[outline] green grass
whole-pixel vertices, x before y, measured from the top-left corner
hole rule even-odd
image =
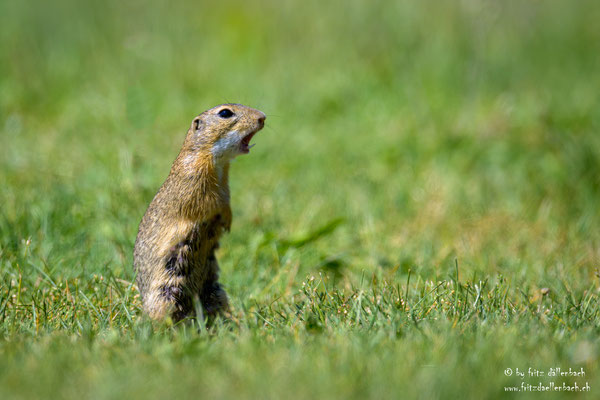
[[[543,393],[506,394],[504,387],[553,382],[590,386],[589,399],[600,394],[600,73],[600,5],[595,1],[329,2],[209,2],[63,2],[0,2],[0,398],[249,398],[542,398]],[[209,330],[151,323],[143,317],[132,271],[132,247],[141,216],[168,172],[193,116],[210,107],[230,100],[258,108],[267,113],[267,128],[255,137],[252,153],[235,161],[230,172],[234,222],[219,251],[222,276],[234,309],[233,317]],[[504,370],[550,369],[584,369],[586,377],[506,377]],[[573,393],[557,393],[555,398],[572,398]]]

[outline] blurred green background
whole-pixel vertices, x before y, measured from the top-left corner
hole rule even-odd
[[[454,1],[212,2],[122,1],[84,2],[61,0],[49,2],[0,1],[0,359],[0,393],[8,398],[55,397],[121,398],[174,395],[253,398],[314,397],[398,398],[401,394],[445,398],[502,396],[505,367],[586,367],[588,381],[600,383],[597,373],[600,325],[598,306],[600,243],[600,4],[596,1]],[[234,228],[223,240],[219,256],[223,280],[239,317],[236,323],[213,335],[152,325],[142,317],[132,280],[132,247],[142,214],[167,174],[193,116],[224,101],[242,103],[266,112],[267,123],[250,155],[236,159],[230,172]],[[380,313],[368,318],[363,299]],[[337,315],[350,303],[351,318]],[[343,296],[327,300],[330,290]],[[445,309],[444,298],[456,299]]]

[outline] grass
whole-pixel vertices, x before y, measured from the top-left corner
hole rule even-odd
[[[88,3],[65,0],[50,3],[0,2],[0,398],[319,398],[510,398],[505,386],[589,383],[591,399],[600,391],[600,298],[600,74],[600,8],[596,1],[558,2],[483,1],[378,3],[306,1],[301,6],[276,2],[256,4],[234,1],[205,4],[131,1]],[[150,323],[142,314],[131,265],[133,242],[141,216],[168,172],[192,117],[210,107],[231,100],[264,110],[268,126],[255,138],[252,153],[236,160],[231,171],[233,229],[222,241],[218,257],[235,315],[210,329]],[[585,371],[585,377],[517,377],[516,370],[558,368]],[[523,392],[518,398],[539,398],[543,393]],[[553,397],[570,398],[574,393],[560,392]]]

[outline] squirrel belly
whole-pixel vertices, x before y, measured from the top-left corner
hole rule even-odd
[[[219,268],[215,253],[219,246],[219,239],[224,232],[230,230],[232,217],[228,182],[229,162],[238,155],[248,153],[250,139],[264,126],[265,116],[262,112],[239,104],[224,104],[205,111],[193,120],[181,150],[173,165],[167,178],[150,204],[140,224],[134,248],[134,268],[144,310],[153,320],[169,317],[176,321],[195,316],[195,303],[201,305],[204,316],[210,317],[228,312],[229,307],[226,293],[219,283]]]

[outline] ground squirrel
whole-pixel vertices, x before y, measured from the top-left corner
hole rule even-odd
[[[230,228],[232,218],[228,180],[229,162],[239,154],[249,153],[251,138],[263,127],[266,116],[260,111],[238,104],[223,104],[208,110],[193,119],[180,152],[173,165],[167,178],[150,204],[140,224],[134,248],[134,270],[144,309],[152,319],[160,319],[170,316],[175,322],[195,314],[195,304],[201,304],[204,315],[209,317],[229,310],[227,295],[218,281],[219,269],[215,254],[220,236]]]

